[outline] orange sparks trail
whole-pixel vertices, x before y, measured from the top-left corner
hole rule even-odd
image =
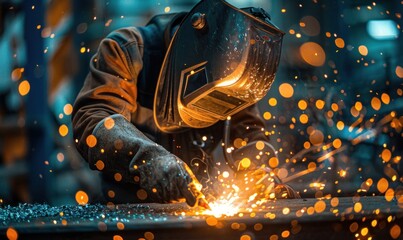
[[[344,146],[340,148],[339,148],[325,154],[317,159],[317,161],[318,163],[330,158],[331,157],[334,155],[347,149],[347,148],[348,147]]]

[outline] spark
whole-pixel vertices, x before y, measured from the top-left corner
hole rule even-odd
[[[285,183],[292,181],[298,178],[306,175],[313,172],[312,171],[311,169],[308,169],[298,172],[295,174],[282,179],[282,182]],[[319,166],[321,167],[317,168],[318,170],[323,168],[323,166]]]
[[[313,182],[309,184],[309,187],[318,189],[322,190],[325,186],[325,184],[323,183],[317,182]]]
[[[328,144],[323,146],[313,146],[306,149],[303,149],[297,153],[290,159],[291,161],[299,159],[306,155],[307,153],[312,152],[323,149],[327,149],[333,144],[331,143]]]
[[[317,159],[317,162],[321,162],[327,159],[340,152],[345,150],[348,147],[344,146],[340,148],[339,148],[325,154]]]
[[[380,132],[381,127],[393,120],[393,117],[391,113],[383,118],[376,124],[376,128],[372,129],[371,129],[356,137],[351,141],[353,145],[356,145],[366,140],[368,140],[378,135],[379,130]]]
[[[349,126],[349,131],[351,132],[354,128],[355,127],[363,121],[363,117],[361,115],[360,118],[359,118],[353,123]]]
[[[211,215],[216,217],[229,216],[233,216],[237,214],[240,210],[241,206],[241,203],[237,202],[240,199],[238,195],[231,192],[228,196],[219,198],[218,200],[209,203],[210,209],[208,209],[202,212],[202,214],[207,215]]]

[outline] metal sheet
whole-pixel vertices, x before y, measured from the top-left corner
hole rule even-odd
[[[384,197],[355,197],[353,198],[338,198],[337,206],[329,199],[293,199],[268,202],[254,211],[246,206],[237,216],[216,218],[212,216],[203,215],[181,203],[175,204],[131,204],[111,206],[97,205],[75,206],[61,206],[57,207],[41,204],[23,204],[14,207],[6,206],[0,209],[1,230],[3,234],[11,227],[17,231],[20,239],[43,239],[43,235],[50,239],[111,239],[118,236],[125,239],[239,239],[244,236],[248,239],[268,239],[272,237],[292,239],[321,239],[325,237],[329,239],[356,239],[355,234],[359,235],[368,230],[367,236],[391,238],[391,232],[403,223],[403,209],[396,200],[386,201]]]

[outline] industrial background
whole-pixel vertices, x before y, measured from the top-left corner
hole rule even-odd
[[[274,23],[286,33],[283,44],[282,58],[276,80],[268,94],[259,104],[273,144],[279,152],[279,161],[270,163],[280,177],[300,192],[303,197],[374,195],[392,194],[396,196],[402,196],[403,164],[401,159],[403,150],[403,78],[402,1],[322,0],[277,1],[265,0],[233,0],[229,3],[239,7],[255,6],[263,8],[269,12]],[[0,200],[2,204],[45,202],[56,205],[75,204],[77,193],[84,194],[92,201],[98,197],[100,185],[97,172],[89,170],[88,166],[75,150],[71,124],[72,105],[88,71],[89,58],[96,52],[99,41],[114,29],[127,26],[143,26],[153,15],[168,12],[188,11],[198,0],[46,0],[0,0]]]

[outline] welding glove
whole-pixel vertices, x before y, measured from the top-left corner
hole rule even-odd
[[[146,158],[140,157],[134,168],[136,168],[140,176],[140,186],[148,192],[156,202],[169,202],[173,200],[177,200],[181,198],[185,198],[188,205],[194,206],[196,203],[197,196],[201,188],[197,184],[198,182],[186,163],[174,155],[161,149],[158,145],[154,145],[149,148]],[[143,158],[147,160],[139,160]]]
[[[195,190],[195,184],[197,180],[187,165],[180,159],[166,150],[166,149],[152,141],[141,132],[130,122],[120,114],[115,114],[98,123],[93,132],[97,144],[89,149],[89,160],[91,168],[100,170],[111,176],[114,176],[114,180],[138,184],[147,192],[147,198],[154,202],[165,203],[184,198],[190,206],[194,206],[199,192]],[[99,168],[101,160],[102,169]]]
[[[270,199],[272,200],[277,199],[296,198],[300,198],[300,195],[292,187],[287,184],[282,183],[281,179],[269,168],[263,166],[259,168],[252,171],[242,171],[238,173],[237,177],[238,185],[243,186],[245,190],[242,194],[247,195],[246,197],[254,196],[257,199]]]
[[[270,143],[263,141],[253,141],[237,149],[233,152],[232,157],[234,160],[237,172],[236,177],[239,185],[244,185],[244,188],[248,191],[244,191],[244,194],[251,195],[255,194],[261,198],[271,199],[300,198],[299,194],[290,186],[283,183],[275,173],[269,166],[269,162],[271,158],[278,158],[274,148]]]

